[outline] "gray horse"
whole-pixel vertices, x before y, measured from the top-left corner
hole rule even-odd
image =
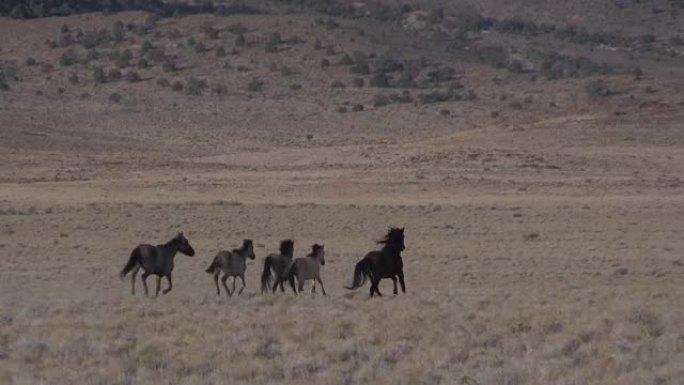
[[[155,297],[159,294],[162,277],[166,277],[169,285],[162,293],[166,294],[172,290],[172,271],[174,267],[174,257],[178,251],[188,256],[192,257],[195,252],[181,231],[176,236],[166,243],[162,245],[153,246],[148,244],[142,244],[135,247],[131,254],[127,263],[119,274],[122,280],[128,272],[132,271],[131,280],[132,290],[132,294],[135,295],[135,281],[137,273],[142,266],[144,272],[141,277],[145,291],[145,295],[148,295],[148,287],[146,283],[147,277],[152,274],[157,275],[157,283]]]
[[[275,253],[268,255],[264,260],[264,266],[261,278],[261,293],[263,294],[269,291],[271,282],[273,281],[273,276],[274,274],[276,279],[280,278],[292,262],[294,251],[294,242],[289,239],[280,242],[279,254]],[[282,282],[280,282],[281,291],[284,292],[284,287]],[[275,285],[273,290],[275,292]]]
[[[301,257],[294,260],[285,273],[279,278],[278,278],[273,286],[274,292],[277,285],[287,280],[290,284],[295,294],[303,291],[305,280],[314,280],[314,284],[312,288],[312,293],[315,293],[316,285],[316,281],[320,284],[323,295],[326,295],[323,283],[320,277],[320,266],[325,265],[324,250],[324,245],[313,244],[311,253],[305,257]],[[297,278],[298,290],[295,287],[293,278]]]
[[[252,240],[244,239],[241,248],[230,251],[220,251],[214,258],[211,264],[206,270],[207,273],[213,274],[218,296],[220,293],[218,282],[218,276],[222,270],[223,274],[221,281],[223,286],[228,296],[232,296],[236,289],[235,282],[238,276],[241,280],[243,287],[239,290],[238,295],[242,293],[246,286],[245,281],[244,274],[246,270],[246,258],[255,259]],[[233,287],[232,292],[227,288],[226,281],[231,275],[233,278]]]

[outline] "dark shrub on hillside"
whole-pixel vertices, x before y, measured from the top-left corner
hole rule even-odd
[[[388,105],[392,103],[391,102],[390,98],[383,94],[378,94],[374,96],[373,101],[373,106],[376,107],[383,107]]]
[[[350,71],[352,74],[365,75],[366,75],[370,74],[370,66],[365,62],[357,62],[356,64],[350,67]]]
[[[116,81],[120,80],[122,76],[121,72],[117,69],[111,69],[107,74],[107,81],[109,82]]]
[[[590,81],[586,83],[585,88],[588,96],[593,98],[609,96],[611,92],[608,85],[606,81],[602,79],[596,79]]]
[[[253,92],[257,92],[262,91],[264,83],[264,82],[259,80],[256,78],[252,78],[252,80],[248,83],[247,88],[248,91]]]
[[[370,80],[369,83],[370,86],[373,87],[383,88],[390,87],[390,84],[389,79],[385,73],[381,72],[376,72]]]
[[[168,87],[170,86],[170,82],[165,78],[158,78],[156,82],[157,85],[163,87]]]
[[[62,66],[70,66],[74,64],[78,61],[78,56],[77,52],[73,49],[69,49],[60,56],[59,60],[59,64]]]
[[[117,93],[113,93],[109,96],[108,100],[111,102],[115,103],[119,103],[122,99],[121,95]]]
[[[141,79],[139,75],[136,71],[128,71],[125,76],[125,80],[129,82],[139,82]]]
[[[107,77],[104,70],[100,67],[95,67],[93,71],[93,79],[96,84],[101,83],[106,83],[107,81]]]
[[[182,91],[184,87],[183,83],[180,81],[175,81],[172,86],[172,90],[175,91]]]
[[[191,77],[187,79],[186,84],[185,90],[186,94],[196,96],[202,95],[202,94],[207,87],[208,86],[206,81],[198,78]]]

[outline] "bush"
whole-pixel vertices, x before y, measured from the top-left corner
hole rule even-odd
[[[145,40],[141,46],[141,51],[144,55],[145,54],[149,52],[155,48],[149,40]]]
[[[290,87],[291,90],[301,90],[303,88],[302,85],[298,83],[293,83],[295,84],[291,84]]]
[[[70,66],[74,64],[78,61],[78,55],[75,50],[71,49],[69,49],[60,56],[59,60],[59,64],[62,66]]]
[[[373,106],[376,107],[383,107],[388,105],[392,103],[391,102],[390,98],[383,94],[378,94],[374,96],[373,101]]]
[[[343,82],[339,81],[333,81],[331,84],[331,88],[344,88],[345,86],[345,84]]]
[[[340,65],[350,65],[354,64],[354,62],[350,55],[349,55],[345,53],[342,57],[339,62]]]
[[[262,91],[264,83],[264,82],[259,80],[256,78],[252,78],[252,79],[248,84],[246,89],[250,92],[258,92]]]
[[[142,58],[138,61],[137,66],[137,68],[141,69],[145,69],[149,67],[149,64],[147,60],[143,58]]]
[[[239,34],[236,38],[235,41],[235,45],[239,47],[242,47],[246,45],[246,40],[244,35],[243,34]]]
[[[125,77],[126,81],[131,82],[139,82],[141,79],[139,75],[136,71],[130,71],[126,73]]]
[[[71,84],[75,84],[74,85],[79,83],[79,78],[77,74],[78,73],[72,72],[69,76],[69,78],[68,79]]]
[[[198,42],[194,45],[194,52],[197,53],[203,53],[207,51],[208,49],[202,41]]]
[[[221,95],[219,96],[226,95],[228,92],[227,88],[225,85],[219,84],[215,84],[217,85],[212,86],[211,93],[214,95]]]
[[[331,19],[327,19],[325,22],[325,26],[328,30],[332,30],[338,28],[339,26],[339,25],[335,20]]]
[[[107,77],[104,70],[100,67],[95,67],[93,71],[93,77],[94,81],[96,84],[105,83],[107,82]]]
[[[360,88],[364,87],[365,83],[364,79],[359,77],[352,79],[352,85],[355,87]]]
[[[316,39],[313,46],[314,50],[321,50],[323,47],[321,41],[318,39]]]
[[[330,66],[330,62],[327,58],[323,58],[320,63],[320,65],[322,68],[326,68]]]
[[[606,81],[602,79],[596,79],[588,82],[585,86],[585,90],[589,97],[592,98],[609,96],[611,92],[610,93],[609,87]]]
[[[25,65],[28,66],[34,66],[36,64],[36,60],[32,57],[30,57],[25,60]]]
[[[352,111],[355,112],[363,111],[364,110],[364,106],[361,104],[354,104],[352,107]]]
[[[236,23],[230,25],[226,28],[229,32],[237,35],[241,35],[248,32],[248,29],[241,24],[240,23]]]
[[[162,78],[157,79],[156,83],[158,86],[165,87],[169,87],[170,85],[170,81],[169,83],[168,79],[162,77]]]
[[[184,87],[183,83],[180,81],[175,81],[172,86],[171,89],[174,91],[182,91]]]
[[[121,72],[117,69],[112,69],[108,72],[107,77],[107,81],[109,82],[116,81],[120,80],[122,76]]]
[[[358,62],[350,68],[350,72],[353,74],[363,75],[367,75],[370,74],[370,69],[369,64],[364,61],[365,62],[360,62],[356,61]]]
[[[202,95],[204,91],[207,87],[207,82],[201,79],[193,78],[195,77],[191,77],[187,79],[186,84],[185,93],[194,96],[198,96]]]
[[[120,94],[116,93],[112,93],[111,95],[110,93],[108,100],[111,102],[115,103],[119,103],[120,102],[122,98]]]
[[[162,70],[166,73],[175,72],[177,69],[175,64],[173,60],[167,60],[163,63],[162,68]]]
[[[215,56],[219,58],[222,58],[226,56],[227,54],[224,47],[222,46],[218,46],[215,50]]]
[[[377,72],[371,79],[369,83],[370,86],[373,87],[383,88],[390,87],[389,78],[382,72]]]

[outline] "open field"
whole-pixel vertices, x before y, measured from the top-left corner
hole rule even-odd
[[[397,26],[336,18],[337,28],[311,14],[235,16],[198,15],[160,20],[141,35],[125,28],[123,39],[100,42],[98,58],[76,43],[50,48],[44,42],[68,31],[110,28],[117,20],[150,24],[147,13],[132,12],[106,16],[95,14],[19,21],[0,18],[0,35],[13,37],[1,43],[0,62],[8,87],[0,95],[0,384],[463,384],[467,385],[582,384],[684,385],[684,142],[681,86],[676,57],[661,62],[642,52],[645,74],[636,76],[630,66],[610,72],[547,80],[538,69],[520,73],[473,60],[458,62],[434,47],[402,39]],[[258,294],[262,261],[284,238],[294,238],[296,256],[303,256],[314,242],[325,244],[326,260],[322,276],[328,295]],[[176,256],[173,292],[158,298],[130,295],[130,282],[117,276],[137,243],[162,243],[183,230],[196,252],[195,257]],[[380,284],[384,297],[369,299],[368,285],[356,291],[346,290],[356,263],[392,225],[406,227],[405,268],[408,292],[393,297],[389,280]],[[257,260],[248,262],[246,291],[239,298],[216,297],[212,277],[204,272],[217,250],[238,247],[244,237],[255,240]],[[411,88],[395,85],[405,75],[387,70],[391,87],[368,86],[377,73],[355,74],[339,60],[355,51],[376,52],[375,56],[354,55],[355,65],[367,60],[375,69],[386,52],[406,56],[403,63],[428,55]],[[146,57],[142,49],[145,39],[165,53],[148,67],[119,66],[121,51],[132,50],[131,64]],[[141,80],[94,80],[97,67],[139,72]],[[449,80],[433,82],[427,74],[454,65]],[[76,47],[78,60],[66,66],[58,63],[70,47]],[[304,42],[271,44],[274,31]],[[604,80],[611,91],[592,93],[590,81]],[[208,82],[197,95],[187,90],[194,78]],[[245,45],[236,45],[236,24],[244,26]],[[167,73],[161,63],[171,58],[178,67]],[[248,88],[254,78],[263,82],[261,90]],[[233,53],[218,59],[218,45]],[[448,100],[425,99],[437,91]],[[171,90],[175,81],[183,82],[183,90]],[[359,76],[365,81],[361,88],[352,85]],[[391,103],[375,103],[382,93]],[[32,56],[38,64],[23,64]],[[330,87],[338,79],[345,87]]]

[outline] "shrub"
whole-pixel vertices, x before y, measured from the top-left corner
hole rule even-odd
[[[212,86],[211,92],[215,95],[221,95],[219,96],[226,95],[228,92],[227,88],[225,85],[219,84],[215,84],[217,85]]]
[[[74,64],[78,61],[78,55],[75,50],[71,49],[69,49],[60,56],[59,60],[59,64],[62,66],[70,66]]]
[[[100,67],[95,67],[93,71],[93,77],[94,81],[96,84],[105,83],[107,82],[107,77],[104,70]]]
[[[343,82],[339,81],[333,81],[331,84],[331,88],[344,88],[345,86],[345,84]]]
[[[136,71],[128,71],[125,76],[126,81],[131,82],[137,82],[141,80],[140,76],[139,75]]]
[[[149,40],[145,40],[142,44],[141,47],[141,51],[144,55],[145,54],[149,52],[155,48]]]
[[[73,72],[69,75],[69,77],[68,79],[71,84],[78,84],[79,80],[77,73]]]
[[[611,92],[610,91],[608,85],[606,81],[602,79],[596,79],[588,82],[585,86],[585,91],[587,92],[588,96],[592,98],[609,96]]]
[[[162,78],[157,79],[156,83],[158,86],[165,87],[169,87],[170,85],[170,81],[169,83],[168,79],[162,77]]]
[[[364,106],[361,104],[354,104],[352,107],[352,111],[355,112],[363,111],[364,110]]]
[[[328,18],[325,22],[325,26],[328,30],[332,30],[338,28],[339,26],[339,25],[335,20]]]
[[[189,95],[196,96],[201,96],[204,91],[207,87],[207,82],[201,79],[193,78],[195,77],[191,77],[186,80],[186,84],[185,93]]]
[[[222,46],[218,46],[215,50],[215,56],[219,58],[225,57],[227,54],[224,47]]]
[[[117,69],[112,69],[108,72],[107,77],[107,81],[111,82],[120,80],[122,75],[120,71]]]
[[[314,50],[321,50],[323,47],[321,41],[318,39],[316,39],[313,46]]]
[[[386,95],[382,94],[378,94],[374,96],[373,101],[373,106],[376,107],[383,107],[388,105],[391,104],[391,100]]]
[[[60,32],[64,34],[65,33],[69,33],[70,31],[70,30],[67,24],[63,24],[60,29]]]
[[[363,75],[367,75],[370,74],[370,68],[367,62],[358,62],[357,60],[356,64],[351,67],[350,68],[350,72],[353,74]]]
[[[111,102],[115,103],[119,103],[120,102],[122,98],[120,94],[116,93],[112,93],[111,95],[110,93],[108,100]]]
[[[230,25],[226,28],[229,32],[237,35],[241,35],[249,31],[248,30],[248,29],[241,24],[239,23],[235,23]]]
[[[119,41],[123,40],[124,36],[124,26],[122,22],[120,21],[116,21],[113,26],[112,29],[112,34],[113,38],[117,41]]]
[[[236,38],[235,41],[235,45],[239,47],[242,47],[246,45],[246,40],[244,35],[243,34],[239,34]]]
[[[145,69],[148,68],[149,64],[147,60],[143,58],[142,58],[138,61],[137,66],[137,68],[141,69]]]
[[[370,86],[373,87],[383,88],[390,87],[389,78],[382,72],[376,72],[372,78],[371,79],[369,83]]]
[[[197,53],[202,53],[207,51],[208,50],[204,43],[201,41],[199,42],[197,42],[194,46],[194,52]]]
[[[174,91],[182,91],[184,87],[183,83],[179,80],[174,82],[171,88]]]
[[[30,57],[25,60],[25,65],[28,66],[34,66],[36,64],[36,60],[32,57]]]
[[[259,80],[256,78],[252,78],[250,82],[249,82],[247,86],[247,90],[250,92],[258,92],[262,91],[264,83],[264,82]]]
[[[301,90],[303,88],[302,85],[298,83],[293,83],[295,84],[291,84],[290,87],[291,90]]]
[[[364,87],[365,83],[364,79],[360,77],[359,77],[352,79],[352,85],[355,87],[360,88]]]
[[[354,64],[354,62],[350,55],[349,55],[345,53],[342,57],[339,62],[340,65],[350,65]]]
[[[320,63],[321,67],[324,68],[325,68],[330,66],[330,62],[327,58],[323,58]]]
[[[163,63],[162,68],[162,70],[166,73],[174,72],[177,69],[175,64],[173,60],[167,60]]]
[[[275,44],[271,42],[270,42],[266,44],[265,48],[265,52],[268,53],[278,53],[279,51],[279,49],[278,44]]]

